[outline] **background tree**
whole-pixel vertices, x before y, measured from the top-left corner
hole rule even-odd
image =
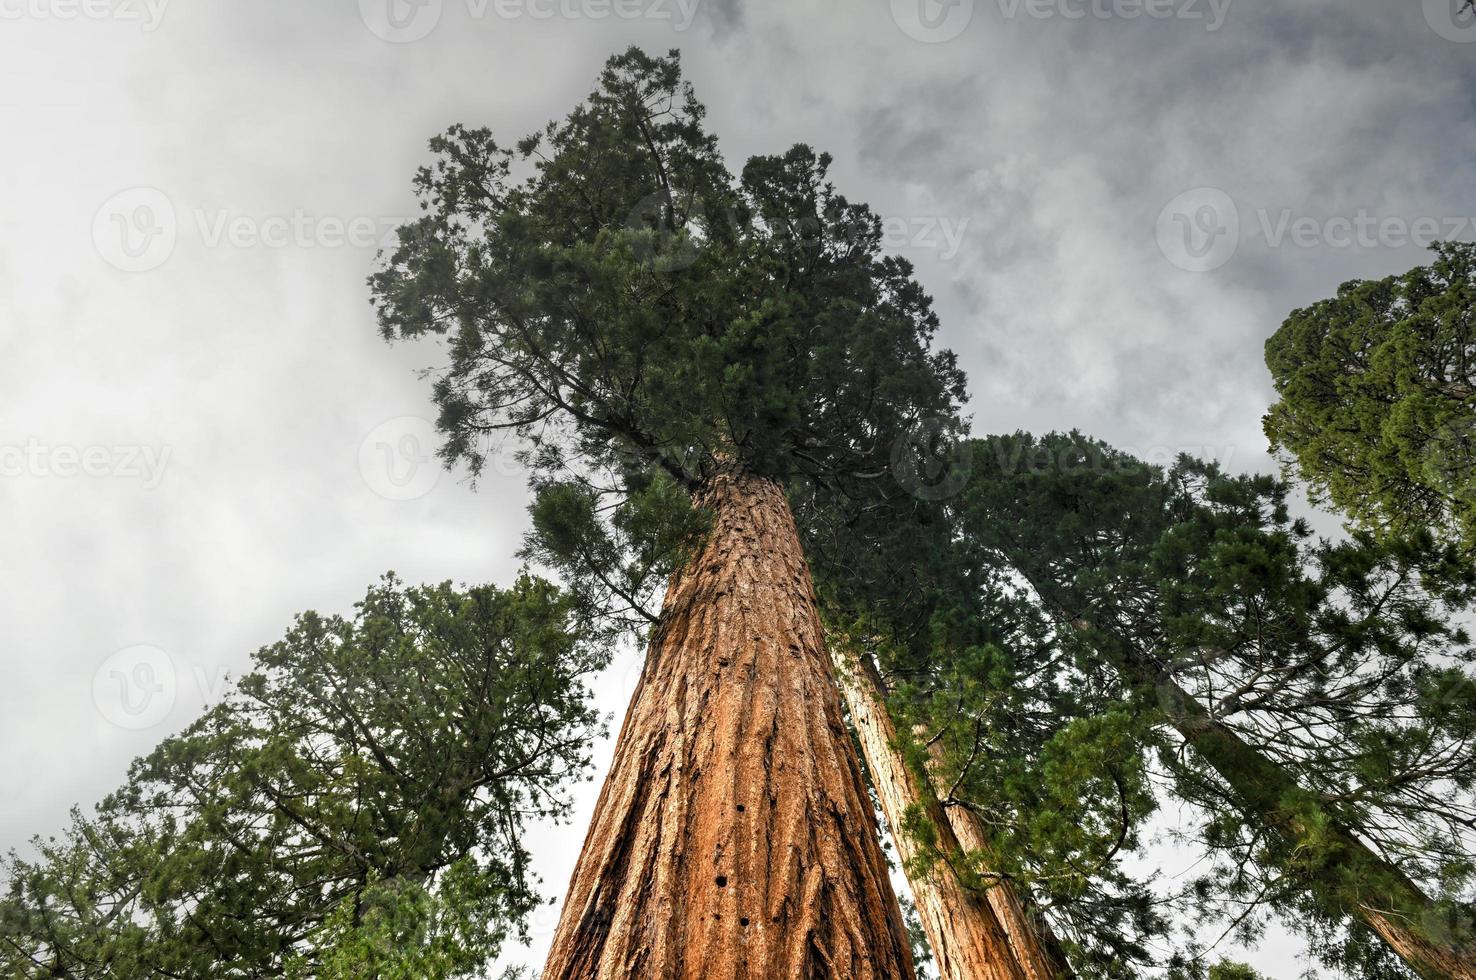
[[[880,220],[827,183],[828,158],[803,146],[748,162],[737,180],[728,173],[673,54],[655,59],[635,49],[609,62],[594,93],[561,121],[507,149],[485,131],[457,127],[431,142],[438,159],[416,178],[426,215],[401,230],[399,246],[370,284],[387,338],[445,337],[448,360],[434,380],[445,459],[478,468],[504,437],[514,437],[538,495],[531,553],[557,564],[595,555],[582,594],[626,612],[644,604],[631,585],[657,578],[632,546],[666,527],[707,529],[667,535],[680,550],[647,657],[569,893],[544,976],[563,977],[910,976],[907,940],[887,876],[858,762],[844,723],[794,513],[799,512],[807,541],[854,533],[860,514],[884,510],[903,496],[889,478],[892,445],[925,418],[955,432],[963,384],[950,353],[930,350],[937,321],[905,260],[880,255]]]
[[[1076,434],[1041,438],[1018,435],[979,442],[963,506],[964,536],[1019,575],[1056,627],[1056,642],[1072,652],[1071,683],[1119,705],[1070,723],[1053,759],[1042,758],[1041,779],[1048,786],[1053,771],[1119,779],[1135,745],[1152,752],[1138,771],[1163,773],[1174,796],[1201,807],[1200,841],[1223,858],[1217,874],[1202,884],[1205,899],[1224,895],[1244,926],[1261,906],[1281,908],[1291,923],[1309,932],[1320,955],[1360,976],[1400,976],[1391,949],[1422,977],[1476,976],[1470,902],[1476,690],[1469,682],[1472,654],[1458,618],[1471,602],[1472,573],[1454,546],[1439,547],[1425,534],[1401,542],[1359,535],[1338,544],[1317,541],[1285,512],[1285,486],[1265,477],[1231,477],[1187,457],[1165,473]],[[1028,797],[1016,797],[1018,810],[987,814],[1003,853],[1048,852],[1059,839],[1071,844],[1081,828],[1039,823]],[[962,790],[983,803],[1009,799],[1010,771],[991,772],[993,753],[977,753],[966,740],[949,748]]]
[[[369,592],[352,618],[304,613],[283,640],[255,654],[255,669],[199,720],[132,765],[127,783],[87,817],[78,810],[64,837],[36,842],[37,856],[7,860],[8,891],[0,901],[0,972],[9,977],[348,978],[423,978],[479,975],[539,901],[520,836],[524,820],[566,815],[565,784],[585,770],[595,725],[582,678],[604,662],[582,639],[573,601],[548,583],[523,576],[510,589],[405,588],[390,576]]]
[[[967,836],[973,827],[945,810],[926,768],[912,765],[905,750],[909,741],[901,737],[889,709],[887,687],[868,653],[839,638],[832,641],[849,716],[869,771],[871,784],[889,826],[911,888],[919,924],[932,950],[939,976],[948,980],[1065,980],[1073,974],[1048,925],[1037,916],[1013,883],[999,878],[987,881],[962,866],[968,851],[981,852],[985,844]]]
[[[1374,533],[1397,535],[1425,529],[1476,548],[1476,244],[1449,243],[1435,246],[1436,262],[1399,277],[1343,283],[1335,297],[1293,312],[1266,345],[1266,358],[1280,399],[1264,418],[1266,433],[1287,464],[1300,472],[1318,498],[1325,498]]]
[[[1122,872],[1120,862],[1132,851],[1137,815],[1126,821],[1114,783],[1104,795],[1087,784],[1085,766],[1042,780],[1042,754],[1075,718],[1105,710],[1094,692],[1071,682],[1062,664],[1071,658],[1054,641],[1049,619],[1013,585],[993,554],[959,533],[958,494],[973,466],[972,445],[921,439],[898,454],[897,479],[916,492],[910,514],[887,513],[884,526],[850,539],[838,538],[819,566],[825,615],[845,642],[836,648],[848,666],[848,705],[885,809],[939,959],[956,963],[964,976],[987,973],[972,958],[1003,931],[1021,977],[1129,977],[1151,966],[1168,925],[1149,889]],[[994,848],[998,835],[980,817],[1028,810],[1076,833],[1072,844],[1043,848],[1025,840],[1006,854]],[[956,746],[968,756],[971,785],[963,786],[946,751]],[[944,908],[929,922],[924,896],[935,892]],[[1009,778],[985,789],[978,766]]]

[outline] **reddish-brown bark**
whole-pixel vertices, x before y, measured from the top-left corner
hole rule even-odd
[[[1032,919],[1015,888],[1004,881],[982,890],[966,886],[948,862],[961,861],[965,852],[986,853],[987,842],[969,814],[943,806],[930,782],[913,771],[899,750],[896,727],[886,709],[884,685],[872,665],[860,657],[836,664],[842,675],[842,688],[882,809],[890,825],[942,980],[1062,980],[1072,974],[1044,924]],[[937,833],[934,845],[942,859],[924,871],[918,866],[919,845],[904,829],[907,811],[918,807]]]
[[[717,476],[698,500],[714,514],[714,526],[701,550],[673,580],[574,874],[544,972],[544,980],[641,977],[656,980],[905,980],[914,976],[910,952],[857,759],[843,721],[837,687],[817,614],[813,587],[787,500],[774,482],[742,474]]]

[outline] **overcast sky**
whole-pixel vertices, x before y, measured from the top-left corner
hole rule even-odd
[[[343,611],[386,568],[409,580],[507,581],[524,523],[522,475],[491,472],[477,489],[416,459],[432,448],[428,389],[414,371],[435,362],[434,348],[388,348],[377,336],[364,284],[381,237],[414,208],[409,181],[429,137],[454,122],[488,126],[510,140],[562,114],[589,90],[603,58],[635,42],[655,52],[678,46],[731,164],[803,141],[834,154],[838,186],[887,217],[891,247],[913,259],[969,375],[976,432],[1078,427],[1151,457],[1188,449],[1246,470],[1268,466],[1258,422],[1271,394],[1260,346],[1289,310],[1331,293],[1342,280],[1400,272],[1425,260],[1417,240],[1473,237],[1472,159],[1476,159],[1476,26],[1452,12],[1462,0],[863,0],[753,4],[707,0],[0,0],[0,137],[6,146],[0,195],[0,666],[0,849],[62,827],[70,803],[94,801],[119,781],[128,760],[187,722],[255,648],[280,636],[297,610]],[[538,835],[549,891],[562,891],[583,834],[588,799],[572,827]],[[1279,942],[1251,955],[1274,978],[1296,976],[1292,947]],[[634,681],[628,656],[602,687],[602,702],[618,712]],[[528,963],[539,963],[554,918],[538,921]]]

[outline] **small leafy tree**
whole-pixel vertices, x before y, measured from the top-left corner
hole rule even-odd
[[[1110,691],[1081,682],[1049,618],[987,544],[963,532],[959,517],[966,495],[919,502],[909,520],[890,524],[891,540],[868,554],[859,548],[821,577],[828,614],[872,662],[892,693],[890,708],[910,767],[932,784],[955,825],[961,817],[981,827],[987,846],[959,854],[942,847],[935,819],[919,807],[897,829],[922,845],[921,858],[909,876],[953,875],[978,895],[1004,886],[1016,892],[1048,948],[1059,945],[1075,974],[1084,978],[1131,978],[1161,963],[1169,926],[1163,901],[1124,867],[1139,848],[1138,829],[1156,804],[1146,785],[1146,767],[1134,737],[1144,734]],[[962,454],[944,451],[940,458],[964,471],[978,466],[970,443]]]
[[[428,978],[478,975],[539,901],[520,834],[525,819],[566,814],[565,784],[584,771],[596,724],[582,679],[604,658],[583,642],[573,600],[546,582],[524,575],[511,588],[406,587],[391,576],[370,590],[352,618],[303,613],[283,640],[257,652],[254,670],[221,703],[131,767],[127,783],[87,817],[78,811],[63,838],[36,841],[37,857],[8,860],[9,890],[0,902],[0,971],[7,976],[249,978]]]

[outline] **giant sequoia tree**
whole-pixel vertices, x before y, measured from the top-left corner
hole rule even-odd
[[[862,777],[845,725],[791,499],[799,501],[806,541],[853,535],[900,494],[889,476],[894,445],[923,420],[951,431],[963,384],[949,353],[929,350],[936,320],[906,261],[880,254],[880,221],[864,206],[846,201],[827,181],[828,158],[805,147],[750,160],[736,179],[725,167],[676,61],[631,51],[609,62],[595,91],[564,120],[508,148],[486,131],[457,127],[432,142],[438,158],[416,178],[426,214],[400,231],[400,244],[371,284],[387,338],[444,337],[448,360],[434,381],[446,457],[478,469],[503,438],[515,438],[537,489],[533,550],[556,564],[582,568],[580,584],[637,619],[654,618],[646,665],[626,716],[543,975],[547,977],[910,977],[913,968]],[[673,570],[659,616],[644,609],[642,595]]]
[[[1017,778],[1029,755],[996,751],[997,735],[950,723],[959,713],[957,697],[936,697],[926,718],[941,732],[959,798],[981,812],[1022,871],[1057,850],[1089,852],[1091,821],[1060,822],[1035,800],[1056,774],[1097,773],[1104,802],[1122,801],[1125,833],[1151,762],[1176,795],[1203,808],[1202,842],[1225,860],[1204,891],[1253,912],[1263,902],[1282,909],[1311,934],[1324,958],[1363,976],[1402,976],[1391,950],[1417,975],[1431,979],[1476,977],[1476,939],[1470,905],[1476,820],[1476,689],[1469,681],[1473,657],[1459,615],[1470,603],[1474,575],[1455,546],[1438,546],[1427,533],[1396,541],[1361,535],[1339,544],[1318,542],[1286,514],[1285,487],[1267,478],[1232,478],[1191,459],[1163,472],[1076,435],[998,438],[977,444],[976,471],[962,502],[964,537],[1019,574],[1057,628],[1057,644],[1072,654],[1066,676],[1079,691],[1101,691],[1090,713],[1066,725],[1030,783]],[[1015,697],[974,669],[975,701]],[[1092,793],[1072,790],[1084,805]]]

